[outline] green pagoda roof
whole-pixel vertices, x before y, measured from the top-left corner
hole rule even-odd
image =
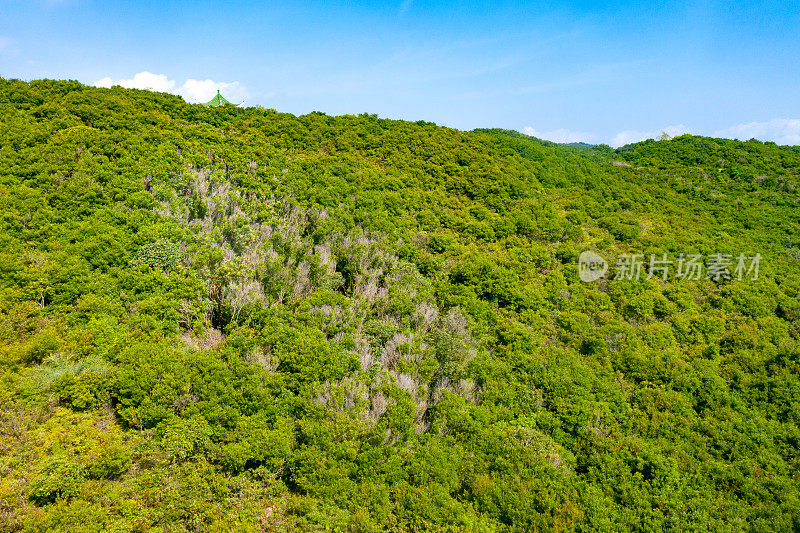
[[[230,102],[221,96],[219,89],[217,93],[209,102],[203,103],[201,105],[209,107],[230,106],[235,106],[237,105]]]

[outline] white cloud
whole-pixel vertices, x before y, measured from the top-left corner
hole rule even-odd
[[[529,126],[522,129],[524,134],[558,143],[567,143],[580,142],[593,143],[595,138],[593,134],[589,133],[572,131],[567,129],[558,129],[546,132],[540,132]]]
[[[224,82],[217,82],[211,79],[201,80],[191,79],[190,77],[176,92],[189,101],[205,102],[209,100],[216,94],[217,90],[221,92],[225,98],[232,102],[237,104],[246,98],[248,94],[245,88],[237,81],[228,83]]]
[[[648,139],[657,139],[663,132],[672,137],[688,133],[693,133],[691,129],[681,123],[680,125],[673,125],[657,130],[645,132],[634,130],[628,130],[620,132],[609,141],[609,145],[615,148],[621,146],[642,141]]]
[[[112,80],[109,76],[95,82],[95,86],[108,88],[115,84],[127,88],[143,89],[161,92],[173,92],[176,83],[163,74],[154,74],[148,71],[144,71],[134,75],[131,79]]]
[[[114,80],[109,77],[105,77],[96,81],[94,84],[95,87],[104,88],[111,88],[114,84]]]
[[[230,82],[218,82],[210,79],[200,80],[190,78],[180,85],[163,74],[155,74],[147,71],[143,71],[134,75],[131,79],[114,80],[109,77],[105,77],[93,83],[97,87],[109,88],[114,85],[119,85],[123,87],[173,93],[181,96],[189,102],[205,102],[209,100],[216,94],[217,90],[221,91],[224,97],[230,101],[237,104],[244,100],[248,95],[246,88],[238,81]]]
[[[767,121],[735,125],[715,132],[710,136],[722,138],[736,139],[744,141],[754,138],[763,141],[771,141],[781,145],[800,145],[800,119],[777,118]],[[658,139],[664,132],[672,138],[683,134],[704,135],[709,135],[708,132],[700,132],[681,124],[677,124],[650,131],[630,130],[621,131],[606,142],[614,148],[643,141],[647,139]],[[522,133],[559,143],[583,142],[590,143],[599,143],[597,136],[591,133],[573,131],[565,129],[558,129],[546,132],[540,132],[532,127],[524,127]]]
[[[744,141],[753,138],[763,141],[772,141],[778,144],[785,145],[800,145],[800,119],[794,119],[777,118],[764,122],[754,122],[732,126],[728,128],[714,132],[713,136],[717,137],[738,139]]]

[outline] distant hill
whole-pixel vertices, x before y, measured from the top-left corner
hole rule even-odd
[[[597,145],[585,143],[586,142],[572,142],[570,143],[562,143],[568,146],[578,148],[590,149],[596,147]]]
[[[565,146],[502,130],[461,131],[433,125],[360,116],[293,115],[270,109],[192,106],[173,95],[121,88],[99,89],[71,81],[0,79],[0,491],[0,530],[256,530],[439,531],[800,530],[797,445],[800,440],[800,197],[800,148],[690,136],[632,144],[619,149],[576,143]]]

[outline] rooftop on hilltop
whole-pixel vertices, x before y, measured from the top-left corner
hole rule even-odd
[[[219,89],[216,95],[208,102],[200,104],[208,107],[231,106],[235,106],[238,104],[234,104],[225,99],[220,93]]]

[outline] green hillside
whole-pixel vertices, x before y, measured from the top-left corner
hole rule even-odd
[[[0,531],[654,531],[788,531],[800,529],[800,428],[800,147],[688,136],[619,148],[559,145],[504,130],[457,131],[430,123],[314,113],[300,117],[265,109],[188,105],[177,96],[121,88],[99,89],[65,81],[0,80]],[[648,273],[651,253],[676,268],[680,256],[700,255],[706,269],[698,280]],[[588,249],[610,261],[609,275],[591,283],[579,280],[578,256]],[[611,274],[634,253],[644,256],[640,279],[619,279]],[[728,272],[708,278],[708,266],[717,253],[730,257]],[[758,276],[737,274],[738,258],[760,257]]]

